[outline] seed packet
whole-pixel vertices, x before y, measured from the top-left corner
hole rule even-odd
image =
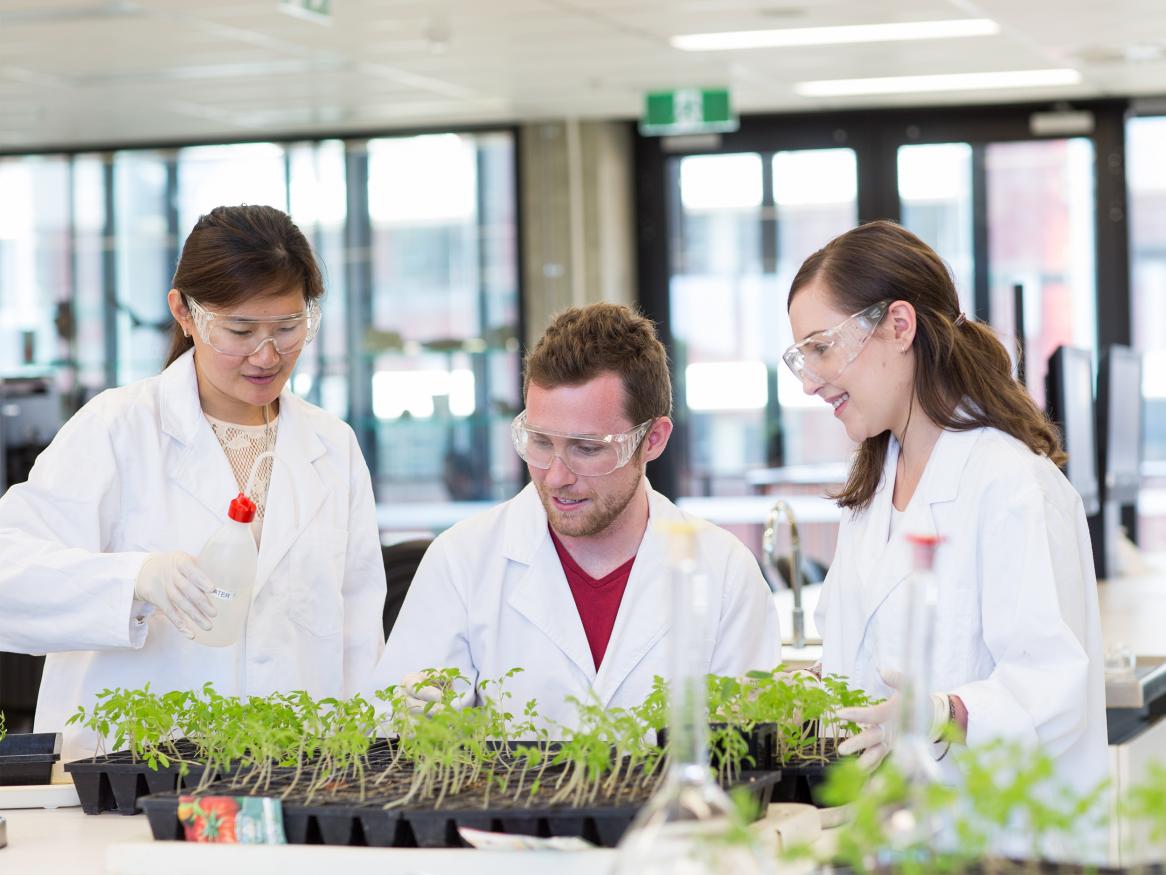
[[[205,796],[183,795],[179,797],[178,818],[183,825],[187,841],[206,843],[247,844],[287,844],[283,828],[281,803],[279,799],[245,796]]]

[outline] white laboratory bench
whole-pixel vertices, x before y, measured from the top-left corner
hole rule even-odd
[[[16,875],[207,875],[318,875],[330,871],[342,871],[349,875],[423,872],[427,875],[516,875],[520,873],[551,873],[565,875],[600,873],[610,867],[612,852],[600,849],[581,853],[352,848],[324,846],[233,846],[153,841],[145,815],[125,816],[109,813],[93,816],[83,814],[80,808],[54,810],[12,810],[1,812],[8,819],[8,847],[0,850],[0,872]]]
[[[399,540],[398,533],[419,534],[430,538],[465,518],[497,505],[492,501],[460,501],[456,502],[420,502],[380,503],[376,505],[378,524],[383,540]]]
[[[713,497],[681,497],[676,503],[681,509],[720,525],[763,524],[769,511],[778,499],[784,499],[791,505],[799,525],[810,523],[839,523],[842,513],[833,502],[823,497],[813,495],[772,493],[764,495]],[[498,502],[488,501],[462,501],[458,502],[439,502],[381,503],[376,506],[378,524],[384,540],[399,540],[402,534],[432,536],[468,517],[495,506]]]
[[[118,815],[87,816],[77,807],[53,810],[23,809],[0,811],[7,821],[8,846],[0,851],[0,872],[26,875],[87,875],[106,872],[104,856],[107,846],[123,842],[153,842],[146,816],[125,817]]]
[[[79,808],[53,810],[13,810],[2,812],[8,820],[9,847],[0,850],[0,872],[27,875],[201,875],[317,875],[326,872],[343,872],[347,875],[421,875],[603,875],[611,869],[616,857],[615,850],[598,848],[585,851],[522,851],[455,849],[388,849],[307,845],[263,846],[215,845],[152,840],[146,815],[124,816],[109,813],[93,816],[84,815]],[[753,827],[766,841],[791,823],[789,813],[794,810],[803,829],[808,806],[772,805],[768,816]],[[816,825],[810,832],[799,831],[798,838],[829,843],[833,835],[818,833]],[[785,875],[807,875],[813,867],[806,862],[783,868]]]
[[[1098,590],[1103,643],[1106,648],[1125,646],[1141,660],[1166,661],[1166,553],[1144,557],[1149,569],[1144,573],[1114,578],[1099,583]],[[772,598],[783,635],[783,658],[798,663],[820,658],[820,639],[813,616],[822,585],[808,585],[803,590],[803,607],[806,638],[810,645],[800,651],[794,651],[791,646],[792,613],[793,599],[792,590],[784,589],[773,594]]]
[[[681,497],[675,503],[684,510],[719,525],[763,524],[769,511],[777,500],[783,499],[791,505],[799,525],[818,523],[839,523],[842,513],[834,502],[820,495],[775,491],[759,495],[695,497]],[[380,503],[376,507],[379,528],[387,540],[400,540],[400,534],[432,536],[468,517],[496,505],[495,501],[439,501],[424,502]],[[769,471],[757,472],[755,479],[758,485],[798,485],[811,480],[811,475],[796,468],[776,469],[780,476]],[[1166,489],[1143,489],[1139,499],[1139,513],[1146,515],[1166,515]],[[812,472],[818,469],[814,466],[807,466]]]

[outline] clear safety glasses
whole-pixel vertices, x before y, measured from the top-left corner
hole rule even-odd
[[[566,434],[529,427],[526,422],[526,412],[522,411],[513,421],[511,429],[514,446],[519,456],[527,463],[539,469],[549,469],[557,456],[568,469],[579,476],[594,477],[606,475],[627,464],[654,420],[646,421],[624,433],[603,435]]]
[[[321,314],[318,302],[312,299],[304,311],[286,316],[267,318],[242,317],[207,310],[191,297],[186,297],[196,329],[202,340],[215,350],[225,355],[248,357],[255,355],[269,341],[280,355],[295,353],[313,340],[318,330]]]
[[[836,379],[859,355],[884,317],[891,301],[880,302],[849,317],[836,326],[816,333],[786,350],[781,358],[799,380],[809,380],[814,383],[827,384]]]

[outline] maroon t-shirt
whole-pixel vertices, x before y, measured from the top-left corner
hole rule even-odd
[[[602,578],[596,579],[587,574],[575,561],[553,531],[549,530],[579,613],[592,654],[595,668],[599,669],[610,639],[620,604],[635,560],[635,556]]]

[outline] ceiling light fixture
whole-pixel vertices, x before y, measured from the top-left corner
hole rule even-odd
[[[669,38],[672,47],[686,51],[714,51],[759,48],[788,47],[972,37],[993,35],[999,33],[999,26],[992,19],[954,19],[949,20],[820,27],[792,28],[679,35]]]
[[[1075,85],[1082,81],[1081,75],[1077,70],[1065,68],[971,73],[808,81],[797,83],[793,89],[799,96],[812,97],[851,96],[908,93]]]
[[[5,10],[0,16],[4,25],[55,23],[96,19],[138,16],[145,11],[140,3],[123,0],[107,0],[107,2],[85,3],[69,6],[60,6],[46,9],[31,5],[27,8]]]

